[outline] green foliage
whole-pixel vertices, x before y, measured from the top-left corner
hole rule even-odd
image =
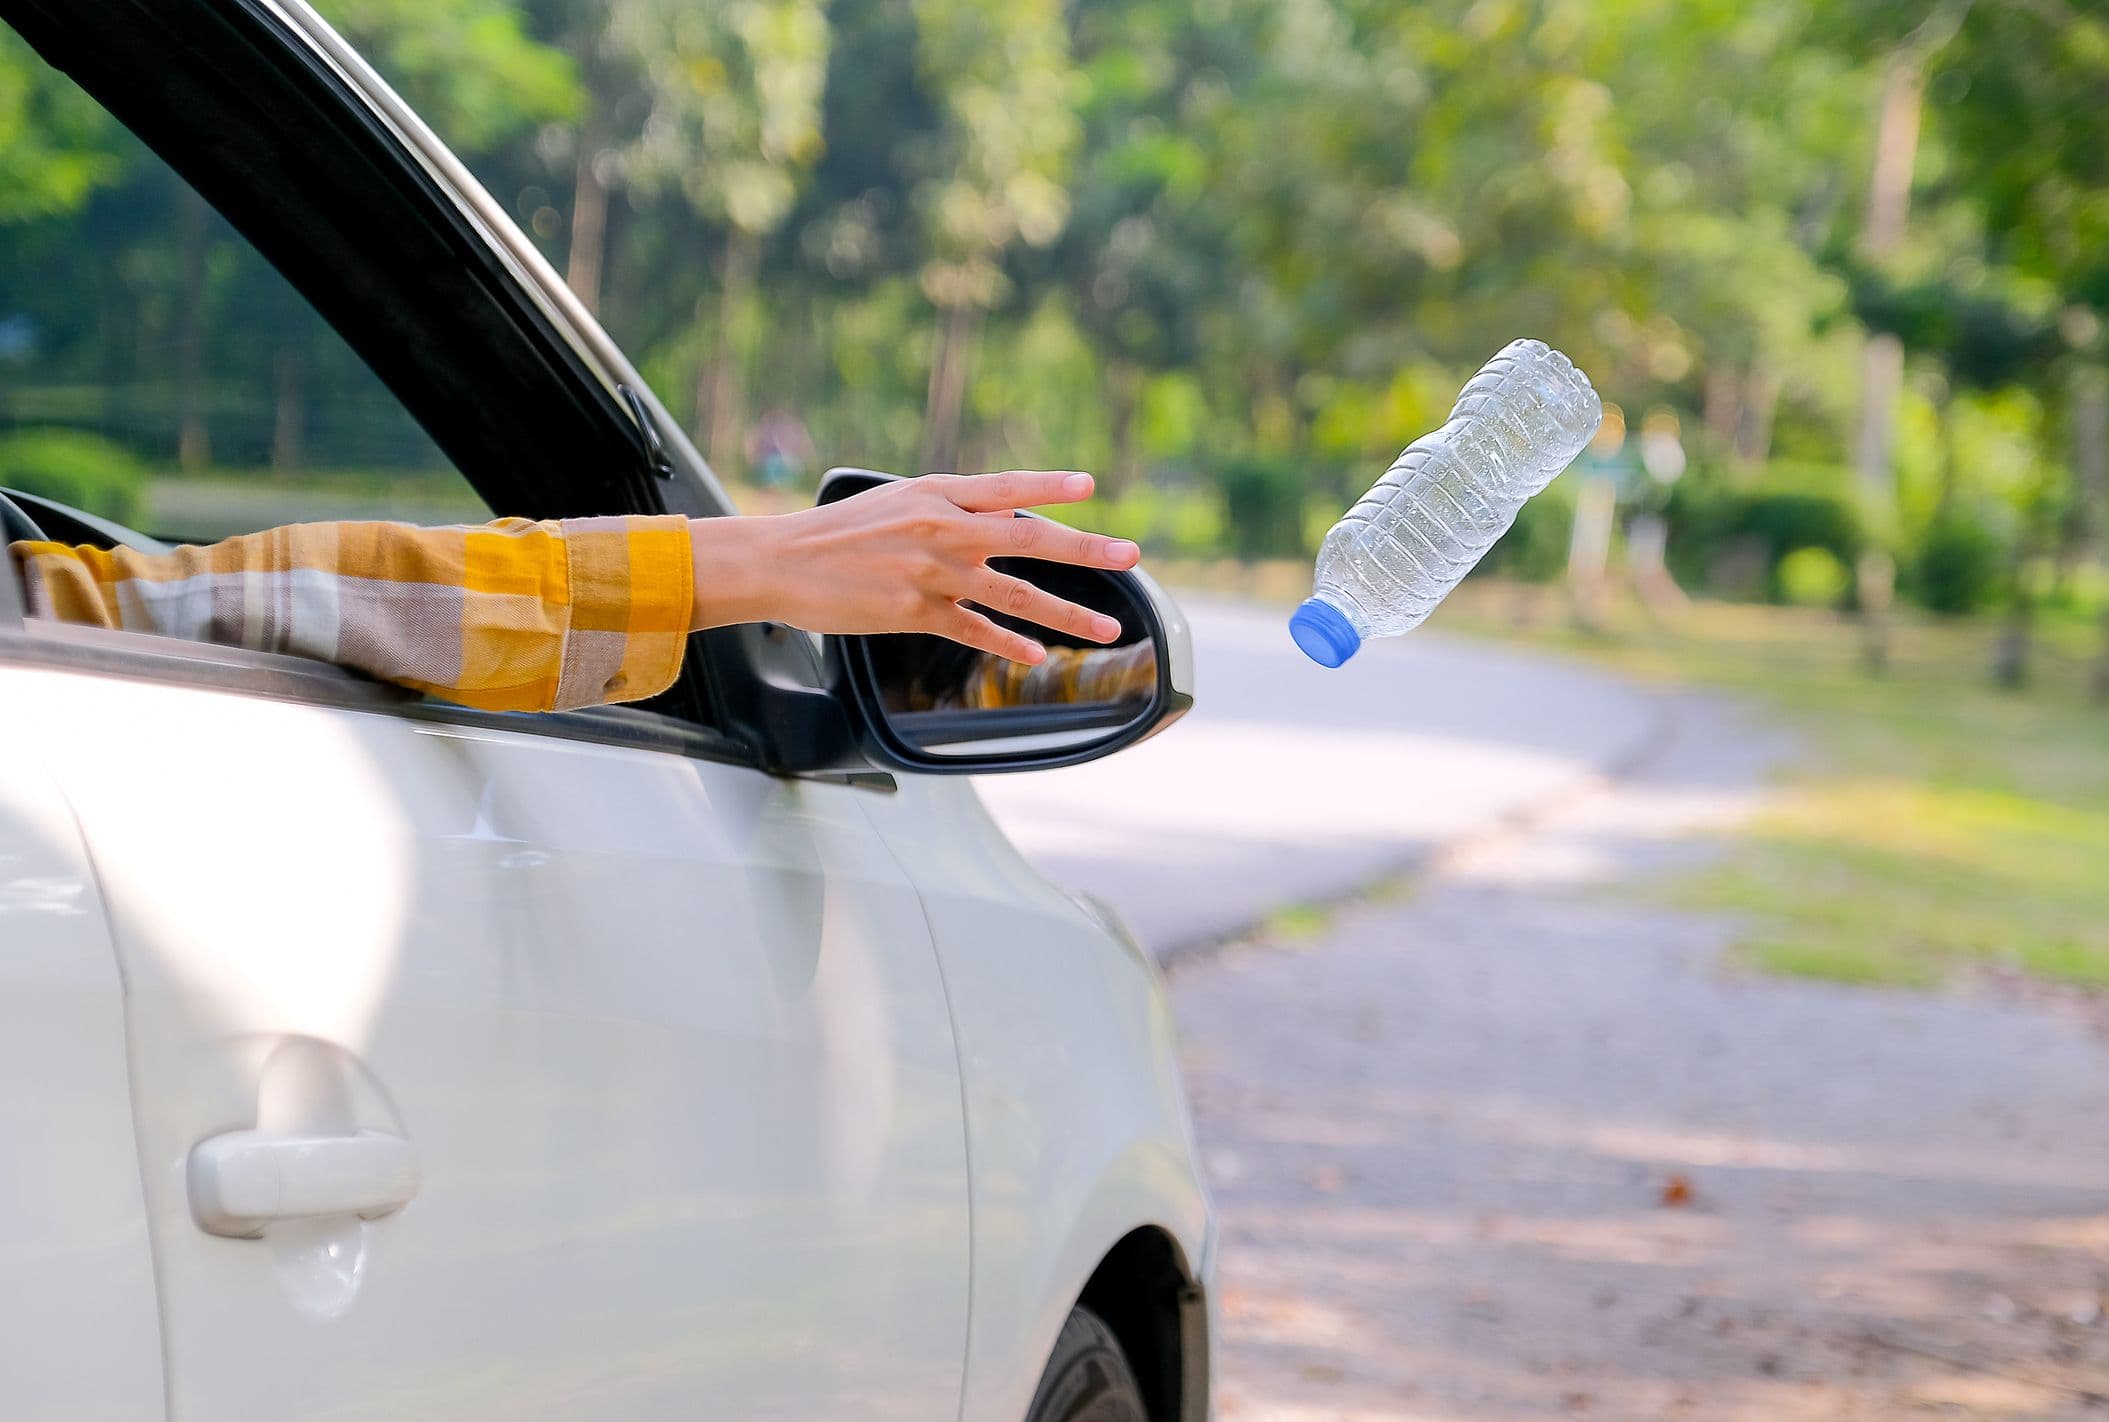
[[[1207,491],[1194,488],[1174,489],[1140,486],[1111,499],[1102,496],[1084,504],[1052,510],[1055,515],[1075,525],[1137,542],[1150,555],[1190,559],[1206,559],[1220,556],[1226,543],[1226,524],[1220,500]]]
[[[1779,577],[1783,562],[1797,550],[1820,549],[1842,566],[1851,567],[1869,539],[1855,505],[1844,495],[1731,487],[1720,479],[1698,475],[1679,485],[1669,503],[1671,563],[1681,578],[1703,586],[1719,578],[1740,579],[1742,584],[1721,589],[1777,597],[1786,594]]]
[[[1509,338],[1531,334],[1563,347],[1633,419],[1673,412],[1693,464],[1669,504],[1671,565],[1683,581],[1767,597],[1808,595],[1782,560],[1813,547],[1848,567],[1872,534],[1903,548],[1907,595],[1925,528],[1942,507],[1997,505],[2067,556],[2109,513],[2071,458],[2073,373],[2109,360],[2108,19],[2066,0],[2005,4],[1876,0],[906,0],[327,0],[322,7],[532,231],[675,408],[737,469],[744,407],[794,412],[826,464],[1094,467],[1119,497],[1104,507],[1200,553],[1305,554],[1336,512],[1404,445],[1442,421],[1464,377]],[[223,319],[262,286],[213,228],[202,261],[124,134],[0,29],[0,391],[10,420],[108,419],[99,381],[167,416],[178,381],[133,372],[143,350],[173,351],[190,304],[207,316],[213,457],[260,459],[279,401],[273,373],[294,344],[216,339]],[[1923,70],[1925,102],[1905,237],[1879,259],[1865,252],[1866,186],[1883,83],[1900,54]],[[1868,331],[1896,332],[1906,349],[1894,506],[1864,526],[1853,472],[1861,349]],[[1527,509],[1488,563],[1516,577],[1554,577],[1565,555],[1568,509],[1543,497]],[[315,411],[308,462],[369,462]],[[77,223],[124,227],[122,242],[76,243]],[[175,443],[159,429],[137,446],[160,459]]]
[[[1251,455],[1226,462],[1216,474],[1233,553],[1247,561],[1273,557],[1296,558],[1308,557],[1304,521],[1305,478],[1301,466],[1286,460]]]
[[[608,37],[642,81],[648,109],[637,134],[620,163],[629,182],[643,194],[670,186],[682,193],[698,212],[747,234],[775,231],[792,210],[801,176],[823,153],[822,111],[831,35],[820,0],[738,0],[701,6],[688,0],[612,0]]]
[[[1782,559],[1776,572],[1776,578],[1782,600],[1790,605],[1814,608],[1837,608],[1843,603],[1852,585],[1852,573],[1836,554],[1827,548],[1804,547],[1792,551]]]
[[[1909,572],[1913,594],[1922,605],[1938,614],[1957,616],[1980,611],[1994,604],[2006,590],[2012,559],[2010,540],[2002,537],[1993,520],[1980,511],[1975,514],[1954,511],[1939,516],[1926,527],[1913,550]]]
[[[1515,522],[1474,571],[1483,574],[1495,574],[1522,582],[1541,583],[1555,580],[1565,570],[1574,517],[1574,500],[1564,480],[1557,482],[1525,503],[1519,511]]]
[[[14,32],[0,25],[0,223],[67,213],[78,207],[91,192],[114,181],[122,171],[122,135],[114,121],[70,84],[55,77]]]
[[[1058,238],[1069,216],[1068,168],[1081,132],[1076,111],[1080,88],[1071,61],[1069,35],[1058,0],[916,0],[918,69],[948,118],[931,173],[917,186],[916,199],[924,214],[930,256],[921,272],[924,289],[939,307],[994,305],[1005,284],[995,260],[1016,240],[1042,247]]]
[[[83,432],[56,428],[32,428],[0,435],[0,486],[31,493],[126,524],[137,522],[148,478],[147,469],[123,446]]]
[[[319,0],[317,8],[383,72],[421,114],[452,142],[473,153],[486,150],[535,123],[577,116],[585,100],[573,62],[562,51],[529,36],[527,21],[517,6],[492,0]]]

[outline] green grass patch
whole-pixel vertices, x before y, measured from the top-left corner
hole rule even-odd
[[[2039,628],[2030,684],[2020,692],[1996,690],[1988,678],[1994,624],[1911,619],[1899,624],[1889,673],[1873,677],[1862,668],[1855,624],[1835,614],[1784,608],[1698,604],[1668,623],[1654,623],[1628,608],[1597,633],[1576,632],[1551,594],[1532,615],[1515,589],[1468,588],[1439,616],[1449,628],[1552,647],[1659,682],[1730,689],[1776,709],[1811,749],[1808,759],[1781,788],[1774,804],[1717,862],[1667,890],[1681,905],[1737,912],[1750,925],[1741,954],[1762,970],[1843,982],[1930,986],[1970,967],[1997,964],[2067,983],[2109,987],[2109,711],[2086,695],[2087,671],[2099,634],[2089,618],[2048,620]]]
[[[1335,909],[1329,906],[1309,903],[1295,903],[1275,909],[1266,918],[1264,928],[1266,936],[1291,943],[1312,942],[1323,936],[1335,918]]]
[[[1921,956],[1897,953],[1882,946],[1849,939],[1828,940],[1809,936],[1782,938],[1753,935],[1740,946],[1743,960],[1764,971],[1778,975],[1810,978],[1856,986],[1896,986],[1929,987],[1938,984],[1942,975],[1936,964]]]

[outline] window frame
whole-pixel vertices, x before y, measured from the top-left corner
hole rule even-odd
[[[137,137],[264,257],[378,376],[490,506],[542,519],[620,513],[714,516],[732,509],[699,457],[615,349],[466,171],[319,18],[266,0],[0,0],[0,19]],[[761,767],[761,748],[730,731],[722,680],[757,678],[731,638],[692,635],[679,681],[653,705],[552,713],[493,713],[428,699],[323,662],[178,639],[57,624],[26,616],[17,577],[0,596],[0,659],[394,716],[637,747]],[[269,141],[243,72],[252,86],[269,81],[296,98],[302,121],[335,130],[334,145],[304,149],[341,208],[407,212],[425,246],[448,249],[457,265],[440,273],[452,307],[413,297],[376,301],[373,290],[428,274],[398,253],[332,266],[331,224],[309,225],[326,250],[302,252],[273,214],[284,166],[226,170],[227,155],[196,135],[209,128],[232,148]],[[575,451],[568,476],[534,479],[479,444],[508,422],[420,381],[420,375],[461,365],[413,348],[403,325],[414,317],[423,330],[506,364],[508,407],[524,407]],[[162,74],[151,84],[113,54],[112,35],[128,36],[130,48],[179,56],[167,69],[208,76],[223,102],[207,105]],[[540,436],[508,434],[510,443],[547,444]],[[588,487],[582,470],[601,469],[603,483]],[[547,403],[518,394],[539,386]]]

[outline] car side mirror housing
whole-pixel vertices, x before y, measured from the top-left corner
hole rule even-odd
[[[883,766],[922,773],[973,774],[1053,768],[1095,759],[1145,739],[1181,716],[1194,703],[1191,631],[1175,602],[1139,569],[1120,573],[1026,558],[996,559],[991,566],[1119,620],[1122,632],[1111,646],[1083,642],[984,608],[990,618],[1032,635],[1050,649],[1047,661],[1031,669],[931,635],[908,633],[828,638],[828,679],[851,704],[867,757]],[[817,501],[831,503],[900,477],[864,469],[835,468],[823,478]]]

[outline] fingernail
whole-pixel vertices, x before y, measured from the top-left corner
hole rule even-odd
[[[1040,644],[1035,642],[1027,644],[1026,659],[1029,664],[1037,665],[1043,662],[1047,655],[1045,647]]]
[[[1118,635],[1122,629],[1119,621],[1109,616],[1099,616],[1094,623],[1094,631],[1101,640],[1110,640]]]
[[[1140,550],[1136,543],[1126,540],[1109,540],[1107,546],[1107,555],[1109,560],[1120,563],[1129,563],[1139,560]]]
[[[1093,477],[1086,473],[1072,473],[1063,480],[1062,489],[1066,495],[1079,498],[1088,496],[1093,488]]]

